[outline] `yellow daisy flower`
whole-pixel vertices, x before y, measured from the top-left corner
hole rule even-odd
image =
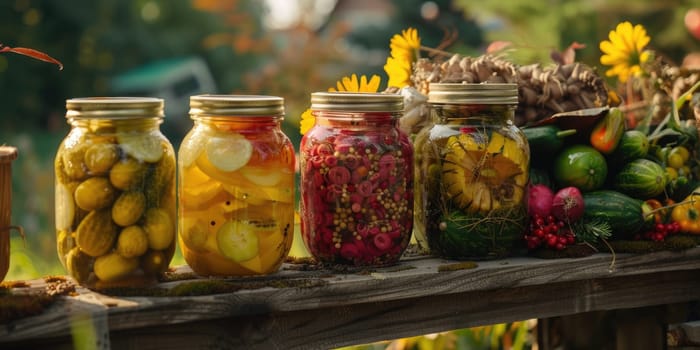
[[[650,41],[645,28],[639,24],[634,26],[629,22],[626,21],[618,24],[615,30],[609,32],[609,40],[601,41],[600,48],[603,53],[600,59],[601,64],[612,67],[606,71],[606,76],[617,76],[621,83],[626,82],[630,76],[639,76],[643,72],[642,65],[650,59],[650,52],[643,50]]]
[[[374,75],[368,80],[366,76],[362,75],[359,80],[356,74],[353,74],[349,77],[344,77],[340,80],[336,82],[336,88],[331,87],[327,91],[334,92],[377,92],[382,79],[378,75]],[[300,133],[303,135],[315,125],[315,116],[312,114],[310,109],[308,109],[302,113],[300,124]]]
[[[410,80],[412,68],[412,62],[391,57],[388,57],[384,69],[388,76],[389,77],[388,84],[389,87],[403,87],[411,84],[411,80]]]
[[[420,38],[416,29],[411,28],[402,31],[401,35],[397,34],[392,37],[390,41],[391,57],[388,57],[384,69],[389,78],[388,86],[400,88],[411,84],[410,78],[412,71],[412,63],[416,61],[419,55],[419,51],[421,46]]]
[[[420,38],[416,29],[414,28],[409,28],[402,31],[402,35],[396,34],[391,38],[390,43],[391,56],[397,59],[404,59],[410,62],[415,61],[418,55],[421,44]]]
[[[380,77],[377,75],[373,75],[368,82],[366,75],[365,77],[363,74],[360,78],[359,82],[356,74],[353,74],[349,77],[344,77],[336,83],[337,89],[332,87],[327,91],[334,92],[377,92],[381,81]]]

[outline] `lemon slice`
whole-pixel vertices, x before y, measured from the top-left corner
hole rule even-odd
[[[182,186],[181,199],[184,206],[188,208],[198,208],[218,195],[223,190],[220,183],[212,180],[196,186]]]
[[[188,167],[190,168],[183,169],[180,174],[180,180],[183,184],[187,183],[187,186],[198,186],[211,181],[211,178],[198,167]]]
[[[282,180],[282,176],[281,172],[273,169],[267,168],[258,167],[250,166],[246,166],[240,170],[244,177],[255,184],[260,186],[267,187],[271,187],[276,185]]]
[[[162,142],[160,137],[154,135],[138,133],[139,134],[129,133],[122,133],[117,136],[119,145],[126,153],[139,160],[152,163],[159,161],[162,157],[164,153]]]
[[[209,161],[219,170],[229,172],[237,170],[247,164],[251,157],[253,149],[252,145],[244,136],[237,134],[224,137],[218,137],[209,139],[206,145],[206,154]]]
[[[251,205],[269,205],[272,198],[261,187],[249,186],[239,185],[241,186],[223,185],[225,191],[234,196],[238,200]]]
[[[55,224],[57,230],[68,230],[72,225],[75,212],[73,196],[67,186],[59,183],[55,188],[55,199],[56,203],[55,212]]]
[[[241,221],[228,221],[217,231],[217,241],[219,250],[222,255],[237,262],[244,262],[252,259],[258,256],[259,250],[259,239],[257,235],[255,226]]]
[[[202,252],[206,251],[206,247],[208,236],[208,224],[204,220],[196,218],[186,217],[181,220],[182,228],[180,232],[180,236],[185,246],[193,251]]]

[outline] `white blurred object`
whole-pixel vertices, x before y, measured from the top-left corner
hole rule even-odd
[[[427,103],[428,97],[421,93],[416,89],[410,86],[407,86],[400,89],[399,94],[404,98],[404,114],[399,123],[400,129],[410,135],[411,134],[416,133],[423,127],[429,123],[429,111]]]

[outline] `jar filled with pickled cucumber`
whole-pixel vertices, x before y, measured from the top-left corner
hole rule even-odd
[[[205,276],[237,276],[270,274],[277,271],[287,256],[292,245],[295,203],[295,151],[291,142],[281,129],[284,113],[284,101],[281,97],[238,95],[200,95],[190,97],[190,115],[194,122],[193,127],[185,137],[178,151],[179,238],[180,248],[186,261],[195,273]]]
[[[367,93],[318,92],[311,95],[311,111],[315,119],[315,125],[303,136],[300,147],[301,167],[301,202],[300,209],[302,237],[309,252],[322,263],[331,265],[380,266],[393,264],[397,262],[410,241],[413,219],[413,148],[406,134],[398,129],[397,125],[403,109],[403,100],[400,95]]]
[[[59,146],[55,159],[55,222],[58,256],[67,271],[79,284],[92,288],[106,288],[114,286],[141,286],[157,282],[159,275],[166,271],[175,251],[176,239],[175,155],[172,145],[159,129],[164,117],[163,100],[154,98],[120,97],[68,99],[66,117],[71,129]]]
[[[513,124],[514,114],[518,99],[517,84],[442,84],[431,84],[428,100],[433,124],[418,132],[414,142],[416,153],[416,211],[415,232],[417,241],[427,245],[433,255],[455,259],[484,259],[504,257],[512,254],[518,246],[526,229],[527,215],[526,204],[530,154],[527,141],[521,130]]]

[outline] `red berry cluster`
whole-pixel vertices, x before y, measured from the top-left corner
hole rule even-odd
[[[653,228],[646,231],[641,234],[637,235],[636,239],[646,239],[658,242],[664,241],[665,237],[670,234],[678,233],[680,230],[680,223],[673,221],[675,222],[663,223],[656,223]]]
[[[543,245],[547,248],[559,250],[563,250],[567,246],[575,243],[575,234],[566,226],[565,222],[557,219],[551,215],[544,218],[536,214],[531,217],[528,233],[524,235],[528,249],[535,249]]]

